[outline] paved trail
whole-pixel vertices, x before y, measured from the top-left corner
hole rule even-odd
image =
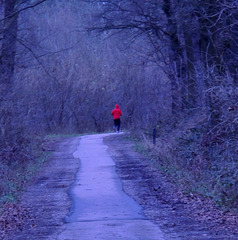
[[[121,182],[115,170],[115,165],[112,159],[107,152],[107,147],[103,143],[103,137],[110,135],[108,134],[103,134],[99,135],[91,135],[82,137],[77,150],[74,154],[74,157],[79,158],[81,165],[75,182],[71,190],[71,196],[73,203],[70,213],[65,220],[64,229],[58,237],[57,240],[95,240],[93,239],[108,240],[164,240],[163,234],[158,226],[147,220],[143,214],[141,207],[131,198],[123,192]]]

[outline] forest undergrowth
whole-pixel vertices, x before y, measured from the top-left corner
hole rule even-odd
[[[174,125],[169,121],[163,123],[157,126],[157,133],[156,144],[153,144],[152,134],[152,130],[138,134],[136,139],[139,139],[140,145],[139,149],[150,156],[152,163],[170,177],[174,183],[179,185],[183,190],[185,194],[196,194],[210,198],[219,206],[223,208],[238,211],[238,145],[237,147],[238,133],[237,125],[238,117],[238,110],[234,100],[237,95],[236,89],[225,89],[219,88],[210,95],[210,102],[214,101],[213,105],[213,112],[216,112],[215,117],[213,117],[205,111],[200,111],[193,115],[180,117]]]
[[[1,156],[0,175],[0,208],[7,204],[12,204],[16,203],[20,193],[23,191],[23,187],[31,180],[43,164],[48,158],[49,152],[42,149],[43,138],[25,134],[21,131],[14,130],[6,135],[4,139],[1,139],[0,146],[1,144],[0,158]]]
[[[45,136],[41,134],[26,134],[26,131],[18,129],[13,129],[7,133],[4,138],[0,138],[0,157],[1,161],[0,170],[0,215],[1,213],[1,208],[9,204],[15,204],[24,189],[24,186],[31,181],[41,168],[45,162],[50,158],[51,152],[55,150],[52,148],[53,144],[58,138],[68,136],[76,136],[71,134],[51,134]]]

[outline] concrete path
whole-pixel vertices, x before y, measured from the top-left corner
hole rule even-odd
[[[71,197],[73,202],[73,206],[69,214],[66,218],[63,232],[58,236],[57,240],[92,240],[96,239],[101,240],[165,240],[159,227],[148,220],[144,216],[141,208],[136,202],[123,192],[122,188],[122,184],[115,170],[115,165],[112,159],[107,152],[107,147],[103,143],[103,137],[110,135],[108,134],[101,134],[99,135],[89,135],[81,138],[78,149],[74,154],[74,158],[79,158],[81,165],[74,184],[71,190]]]

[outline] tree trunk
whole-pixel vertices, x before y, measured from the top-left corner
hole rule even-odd
[[[185,44],[186,64],[185,62],[186,68],[186,73],[187,87],[188,92],[187,103],[187,108],[193,108],[196,106],[197,98],[198,92],[197,94],[196,85],[196,74],[195,65],[196,67],[194,52],[195,51],[193,39],[195,34],[190,31],[188,32],[189,27],[185,24],[183,24],[183,29]],[[192,23],[189,20],[190,24]]]
[[[175,20],[175,16],[172,9],[174,9],[173,3],[169,0],[164,0],[163,5],[163,10],[166,15],[168,23],[168,30],[170,38],[170,44],[171,52],[169,53],[170,59],[170,75],[172,96],[172,114],[174,115],[178,113],[181,109],[181,98],[179,90],[179,85],[178,81],[180,78],[181,63],[180,46],[178,37],[176,21]]]
[[[0,65],[1,83],[4,84],[11,85],[13,80],[13,76],[15,63],[16,45],[17,39],[18,24],[17,20],[18,18],[18,14],[14,14],[15,9],[15,5],[17,1],[18,0],[7,0],[5,2],[4,21],[4,25],[2,41],[2,45],[0,59]]]

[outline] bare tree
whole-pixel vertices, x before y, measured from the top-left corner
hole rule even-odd
[[[18,28],[18,19],[19,13],[27,9],[32,8],[46,1],[46,0],[37,1],[32,4],[31,1],[21,1],[20,3],[16,0],[8,0],[10,1],[5,1],[4,6],[4,18],[0,20],[2,22],[4,22],[3,27],[2,31],[1,29],[2,35],[1,51],[0,58],[0,66],[1,82],[3,83],[7,83],[11,84],[13,79],[12,79],[14,71],[15,61],[16,48]],[[21,4],[25,6],[21,7]]]
[[[0,63],[1,83],[11,83],[14,70],[14,65],[16,49],[16,44],[18,25],[17,20],[18,16],[17,14],[13,16],[12,15],[15,11],[15,6],[17,2],[16,0],[9,0],[11,1],[6,1],[5,4],[4,19],[1,21],[4,21],[4,26],[2,32],[2,41]]]

